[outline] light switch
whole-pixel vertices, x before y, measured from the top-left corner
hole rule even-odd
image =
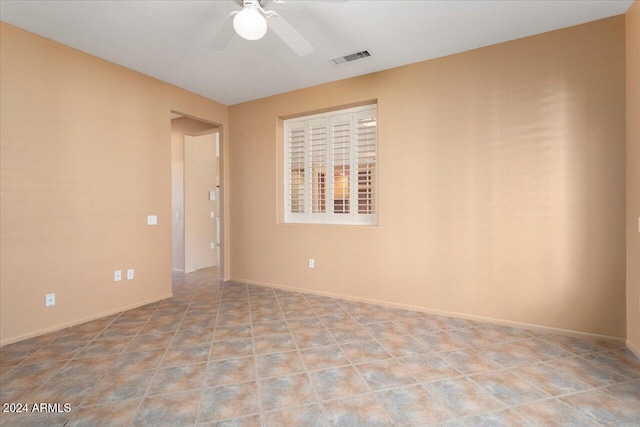
[[[45,302],[45,306],[47,307],[54,306],[55,304],[55,293],[49,293],[51,294],[46,294]]]
[[[209,194],[209,200],[211,201],[215,201],[216,199],[216,192],[214,191],[210,191]]]
[[[213,218],[214,218],[214,213],[212,210],[210,213],[210,217]]]
[[[149,215],[147,218],[147,224],[150,225],[157,225],[157,215]]]

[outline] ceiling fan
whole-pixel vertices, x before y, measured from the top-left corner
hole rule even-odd
[[[225,50],[235,33],[248,40],[257,40],[263,37],[269,28],[276,34],[299,56],[305,56],[311,53],[314,48],[298,31],[281,16],[274,11],[263,9],[262,5],[267,4],[270,0],[235,0],[242,5],[242,10],[232,12],[226,19],[216,34],[210,46],[214,50]],[[284,0],[272,0],[278,4],[283,4]]]

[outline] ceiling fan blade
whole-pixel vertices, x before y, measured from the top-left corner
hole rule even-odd
[[[311,53],[314,48],[302,35],[281,16],[273,12],[273,14],[267,21],[269,27],[299,56],[305,56]]]
[[[225,50],[228,45],[235,34],[235,31],[233,27],[233,21],[232,17],[238,12],[232,12],[226,19],[220,28],[215,35],[212,41],[209,45],[210,48],[215,51],[220,51]]]

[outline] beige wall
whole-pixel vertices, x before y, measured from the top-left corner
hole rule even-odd
[[[236,105],[230,108],[230,144],[232,237],[231,278],[367,299],[618,337],[625,337],[625,16],[621,16],[421,63]],[[280,144],[276,124],[279,117],[371,100],[379,100],[379,227],[284,224],[279,222]],[[316,269],[307,268],[307,258],[315,258]]]
[[[640,1],[635,1],[626,15],[626,34],[627,94],[626,98],[627,130],[627,255],[627,335],[628,343],[640,357],[640,223],[640,95]]]
[[[225,173],[222,178],[233,195],[226,207],[225,236],[233,235],[232,255],[225,259],[225,271],[239,279],[419,307],[620,337],[625,336],[625,135],[624,17],[617,17],[456,55],[230,107],[233,146],[224,137]],[[0,339],[1,345],[167,296],[171,291],[171,178],[170,109],[227,126],[227,107],[3,23],[0,27],[1,154]],[[361,102],[379,99],[380,219],[378,227],[296,225],[279,223],[277,117]],[[637,349],[640,342],[638,253],[640,247],[635,230],[639,210],[637,120],[627,121],[628,338]],[[638,2],[627,13],[627,117],[638,117],[638,54]],[[113,269],[136,268],[135,281],[113,283]],[[57,306],[45,309],[43,295],[56,291]],[[146,227],[147,214],[158,214],[159,226]],[[307,269],[307,258],[316,258],[316,269]]]
[[[228,110],[225,106],[143,75],[8,25],[1,22],[0,44],[1,174],[0,343],[4,344],[171,295],[171,178],[170,109],[227,126]],[[134,281],[113,282],[113,270],[135,268]],[[44,308],[45,293],[56,292],[56,307]],[[148,214],[157,214],[159,223],[155,228],[145,225]]]
[[[216,126],[200,121],[185,117],[181,117],[171,120],[171,164],[172,186],[172,268],[180,271],[184,271],[185,260],[184,259],[184,136],[197,134],[208,130],[217,129]],[[176,216],[176,211],[181,215],[178,219]]]

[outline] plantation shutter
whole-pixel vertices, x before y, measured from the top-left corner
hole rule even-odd
[[[309,165],[310,177],[308,186],[310,197],[310,212],[313,217],[316,214],[325,214],[327,197],[326,186],[327,158],[327,120],[323,118],[308,121],[309,147]]]
[[[355,114],[355,151],[357,174],[357,202],[358,214],[373,215],[377,213],[377,204],[376,185],[377,179],[376,175],[377,165],[377,113],[375,109],[362,111]]]
[[[287,125],[287,134],[285,166],[287,170],[287,178],[285,196],[286,209],[285,212],[286,219],[297,219],[299,220],[304,218],[306,198],[305,183],[306,183],[305,168],[306,137],[305,132],[305,122],[295,122]]]
[[[341,114],[331,117],[331,160],[333,171],[332,177],[333,177],[332,199],[333,205],[332,213],[335,215],[346,215],[350,213],[350,187],[351,182],[350,175],[351,167],[352,114]]]
[[[284,121],[285,148],[284,177],[284,222],[350,224],[377,225],[378,200],[377,189],[377,106],[365,106],[293,119]]]

